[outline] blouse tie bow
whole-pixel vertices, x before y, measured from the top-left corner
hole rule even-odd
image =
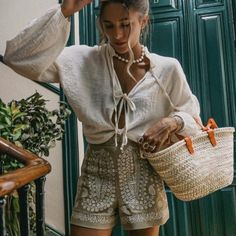
[[[118,100],[118,101],[115,107],[115,135],[116,133],[115,139],[116,147],[117,145],[117,135],[119,132],[118,125],[120,118],[122,110],[124,109],[125,115],[125,124],[123,130],[122,142],[121,146],[121,150],[123,150],[123,148],[127,143],[128,142],[127,135],[127,117],[129,112],[132,111],[132,112],[136,110],[136,108],[135,104],[131,99],[126,93],[121,93],[114,93],[114,98]],[[117,111],[117,107],[119,103],[118,112]]]

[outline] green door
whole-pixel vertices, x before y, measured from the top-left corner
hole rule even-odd
[[[233,22],[235,18],[236,9],[234,0],[150,0],[152,14],[151,19],[151,33],[148,42],[148,46],[150,50],[159,54],[177,58],[181,63],[186,74],[190,86],[199,99],[201,106],[201,116],[205,124],[209,117],[214,117],[219,126],[235,126],[236,122],[236,108],[235,104],[236,80],[236,68],[235,31]],[[166,225],[161,228],[161,236],[236,236],[236,177],[234,183],[230,186],[202,199],[187,203],[182,202],[176,199],[171,192],[167,189],[170,212],[170,218]],[[99,0],[96,0],[92,6],[88,6],[80,15],[80,36],[81,44],[93,45],[98,43],[98,33],[96,29],[96,15],[98,11]],[[118,225],[113,234],[115,236],[119,236],[126,235]]]

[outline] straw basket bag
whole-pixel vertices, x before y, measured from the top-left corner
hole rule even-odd
[[[220,128],[212,127],[212,124],[215,124],[214,120],[210,119],[207,128],[203,129],[202,133],[195,136],[185,138],[169,147],[159,152],[153,153],[143,153],[143,158],[147,159],[155,170],[170,188],[176,197],[181,200],[186,201],[194,200],[205,196],[213,192],[231,184],[233,180],[233,155],[234,157],[233,148],[233,133],[235,129],[232,127]]]
[[[233,180],[233,161],[234,157],[233,146],[233,134],[236,128],[232,127],[218,128],[214,120],[210,118],[206,127],[205,127],[196,120],[196,121],[202,128],[202,132],[194,136],[186,137],[176,143],[165,149],[155,153],[142,153],[142,158],[146,158],[154,169],[167,184],[178,199],[185,201],[189,201],[201,198],[213,192],[231,184]],[[153,74],[157,82],[173,108],[176,109],[169,96],[158,78]]]

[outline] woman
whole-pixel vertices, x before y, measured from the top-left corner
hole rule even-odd
[[[199,129],[193,118],[199,117],[199,107],[197,99],[191,92],[180,64],[176,59],[165,57],[150,53],[147,48],[141,45],[140,37],[148,22],[149,0],[109,0],[100,2],[100,13],[98,21],[104,43],[99,46],[89,47],[85,45],[65,47],[68,38],[70,26],[69,17],[91,2],[91,0],[65,0],[62,5],[52,9],[40,18],[34,21],[12,40],[8,41],[4,61],[18,73],[30,79],[45,82],[60,82],[71,106],[83,125],[84,134],[89,144],[82,167],[82,173],[78,183],[78,190],[71,220],[72,228],[72,236],[83,235],[92,236],[97,235],[106,236],[111,235],[112,229],[119,219],[123,227],[129,231],[129,235],[141,236],[146,235],[151,236],[158,235],[159,227],[168,220],[169,214],[167,201],[162,180],[153,170],[147,161],[141,158],[142,151],[155,152],[169,145],[175,138],[175,134],[186,136],[197,133]]]

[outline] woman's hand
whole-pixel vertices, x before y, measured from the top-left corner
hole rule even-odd
[[[92,2],[92,0],[64,0],[62,4],[61,3],[61,8],[62,12],[65,17],[68,17],[72,15],[76,12],[81,10],[84,7]]]
[[[172,133],[177,131],[181,129],[183,122],[181,118],[177,116],[177,120],[175,117],[165,117],[156,122],[152,127],[150,127],[138,141],[142,150],[146,152],[157,152],[162,146],[166,145],[171,144],[171,142],[170,138]]]

